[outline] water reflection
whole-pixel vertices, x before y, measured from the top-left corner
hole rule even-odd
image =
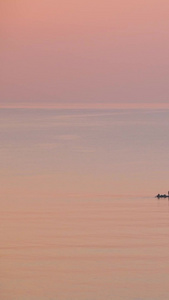
[[[153,198],[115,198],[113,199],[104,199],[76,200],[70,199],[48,203],[39,206],[35,204],[26,211],[23,206],[7,209],[1,213],[1,246],[0,250],[1,260],[1,299],[6,300],[38,299],[42,300],[53,299],[65,300],[74,299],[84,300],[89,299],[114,299],[118,300],[151,299],[156,300],[167,299],[169,291],[168,283],[169,277],[169,258],[168,249],[169,221],[168,200],[157,200]]]

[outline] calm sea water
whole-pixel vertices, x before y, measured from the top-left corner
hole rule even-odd
[[[112,300],[168,300],[169,290],[169,199],[157,199],[153,196],[158,193],[167,193],[169,186],[168,181],[169,111],[162,111],[94,110],[9,110],[2,109],[0,113],[0,191],[1,195],[0,208],[0,299],[5,300]]]
[[[49,299],[68,300],[73,299],[85,300],[110,299],[121,300],[155,300],[168,299],[169,289],[169,200],[160,200],[145,198],[118,198],[106,199],[102,198],[90,199],[81,198],[61,201],[57,198],[55,202],[49,202],[38,207],[34,205],[28,209],[9,209],[1,212],[0,279],[0,298],[4,300],[45,300]]]

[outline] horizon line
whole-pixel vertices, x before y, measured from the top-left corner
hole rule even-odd
[[[0,109],[12,109],[16,108],[25,109],[169,109],[169,103],[81,103],[73,102],[71,103],[66,103],[62,104],[58,103],[48,103],[50,104],[43,103],[39,104],[35,103],[18,103],[12,104],[14,103],[4,104],[0,104]]]

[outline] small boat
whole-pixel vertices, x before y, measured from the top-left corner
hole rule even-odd
[[[156,198],[169,198],[169,192],[168,190],[168,195],[164,194],[158,194],[157,193]]]

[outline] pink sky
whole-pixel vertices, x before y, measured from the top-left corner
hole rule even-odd
[[[1,53],[0,52],[1,68],[0,101],[0,106],[61,106],[77,103],[82,106],[95,103],[106,104],[123,103],[137,103],[137,105],[144,105],[144,103],[154,103],[158,106],[162,103],[168,103],[169,87],[168,81],[169,75],[169,63],[168,59],[169,47],[168,33],[169,23],[168,13],[169,9],[169,4],[167,0],[162,1],[150,0],[143,1],[123,0],[116,1],[90,0],[71,0],[67,1],[63,0],[7,0],[0,3]]]

